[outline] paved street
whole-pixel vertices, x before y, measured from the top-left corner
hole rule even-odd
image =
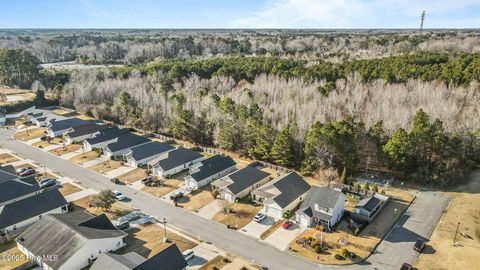
[[[127,186],[116,185],[110,182],[108,178],[93,171],[71,163],[51,154],[32,147],[24,143],[11,139],[12,130],[0,129],[0,146],[12,150],[21,156],[44,164],[49,168],[82,183],[86,187],[97,190],[106,189],[117,189],[131,199],[131,206],[159,219],[166,217],[168,222],[181,230],[199,239],[210,243],[224,250],[238,255],[270,269],[375,269],[399,269],[402,262],[413,262],[416,257],[412,250],[412,244],[418,236],[428,237],[439,219],[449,199],[432,192],[421,192],[414,204],[409,208],[401,219],[398,225],[378,248],[378,253],[374,254],[365,262],[360,265],[341,267],[318,265],[306,261],[286,252],[281,251],[265,243],[258,241],[247,235],[228,229],[223,225],[203,218],[185,210],[166,203],[158,198],[138,191]]]

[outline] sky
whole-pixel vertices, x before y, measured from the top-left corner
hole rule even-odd
[[[426,10],[425,28],[480,28],[480,0],[234,0],[86,0],[0,0],[0,28],[299,28],[303,29],[348,28],[418,28],[420,23],[420,13]]]

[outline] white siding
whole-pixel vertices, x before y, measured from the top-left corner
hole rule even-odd
[[[4,227],[4,231],[7,233],[10,233],[27,226],[31,225],[37,221],[43,216],[47,214],[60,214],[65,213],[69,210],[62,210],[62,207],[60,207],[47,212],[41,214],[41,215],[30,218],[22,221],[18,223],[5,228]]]

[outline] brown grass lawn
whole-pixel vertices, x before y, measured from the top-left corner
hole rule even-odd
[[[260,239],[263,240],[264,240],[279,228],[280,228],[284,221],[284,219],[279,219],[275,224],[270,227],[264,232],[260,235]]]
[[[146,186],[141,189],[141,191],[146,192],[152,195],[157,197],[161,197],[170,192],[178,188],[182,181],[175,179],[169,179],[164,182],[162,186],[156,187],[150,187]]]
[[[28,128],[28,130],[21,131],[16,133],[13,135],[14,139],[24,141],[26,141],[40,137],[44,135],[47,129],[45,128]]]
[[[62,195],[65,196],[75,193],[82,190],[78,187],[74,185],[69,183],[64,183],[66,184],[62,184],[62,186],[59,190]]]
[[[91,196],[88,196],[72,202],[74,206],[74,210],[72,211],[86,211],[94,215],[99,215],[103,213],[107,215],[110,220],[115,220],[122,216],[126,215],[132,211],[132,209],[125,205],[118,202],[116,202],[110,210],[106,212],[103,212],[102,209],[89,206],[90,203],[89,203],[93,195],[89,195]]]
[[[48,146],[55,145],[59,145],[64,141],[60,138],[54,138],[49,141],[51,142],[45,141],[40,141],[33,144],[32,145],[33,147],[44,148]]]
[[[253,217],[261,210],[261,207],[256,207],[252,205],[243,203],[233,203],[229,205],[232,211],[231,213],[225,213],[222,211],[218,212],[213,218],[215,220],[222,223],[239,229],[245,226],[252,221]]]
[[[0,246],[0,270],[9,270],[24,264],[28,262],[28,260],[24,254],[18,250],[17,246],[15,241],[10,241],[6,243],[1,245]]]
[[[88,168],[100,173],[105,173],[121,167],[123,162],[122,161],[112,160],[107,160],[107,161],[94,165]]]
[[[12,155],[8,153],[3,153],[5,154],[0,154],[0,164],[9,163],[17,161],[19,161],[19,159]]]
[[[66,110],[64,109],[59,108],[57,109],[52,110],[53,113],[59,115],[67,115],[71,113],[69,110]]]
[[[226,258],[224,257],[219,255],[211,260],[207,263],[198,269],[201,270],[213,270],[220,269],[227,264],[224,260]]]
[[[71,145],[66,145],[52,150],[50,151],[49,152],[54,154],[58,156],[61,156],[71,152],[77,151],[77,150],[81,149],[82,145],[80,144],[69,144]]]
[[[179,203],[177,204],[188,210],[195,211],[196,211],[214,200],[213,194],[212,194],[210,185],[207,185],[201,189],[192,191],[191,193],[185,196],[177,202]]]
[[[73,157],[68,161],[70,161],[77,164],[83,163],[88,161],[93,160],[99,157],[100,155],[100,154],[94,151],[89,151],[82,154],[80,154]]]
[[[146,171],[146,170],[141,168],[137,168],[133,170],[122,175],[118,176],[118,179],[123,182],[123,183],[128,184],[138,181],[145,178],[147,176]]]
[[[36,168],[36,169],[38,173],[36,176],[36,179],[40,181],[41,180],[45,178],[57,179],[58,178],[57,176],[52,174],[47,171],[45,174],[45,171],[42,169],[44,168]]]
[[[37,166],[29,163],[24,163],[26,164],[23,164],[15,166],[15,169],[19,169],[29,167],[36,169],[37,169]]]
[[[175,243],[181,252],[192,248],[196,246],[196,243],[182,237],[167,230],[167,237],[172,243],[163,243],[164,233],[163,227],[153,224],[143,224],[128,231],[129,235],[123,239],[127,245],[114,253],[123,254],[131,252],[135,252],[146,258],[150,258],[174,243]]]

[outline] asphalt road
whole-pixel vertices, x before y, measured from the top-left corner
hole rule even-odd
[[[186,210],[170,205],[151,195],[139,192],[126,186],[113,184],[104,176],[93,171],[71,163],[51,154],[12,139],[13,130],[5,129],[0,129],[0,146],[13,151],[25,158],[33,160],[46,166],[51,169],[82,183],[86,187],[96,190],[109,189],[117,189],[132,200],[128,203],[133,207],[160,220],[165,217],[169,223],[183,231],[199,239],[212,244],[228,252],[234,253],[268,269],[282,270],[301,269],[399,269],[403,262],[413,262],[417,255],[412,250],[412,245],[418,235],[425,237],[429,236],[439,219],[443,210],[449,198],[429,192],[421,192],[416,200],[399,221],[398,226],[391,231],[385,241],[380,244],[375,254],[361,264],[342,267],[322,265],[318,265],[302,259],[289,253],[280,251],[272,246],[230,229],[223,225],[200,217]]]

